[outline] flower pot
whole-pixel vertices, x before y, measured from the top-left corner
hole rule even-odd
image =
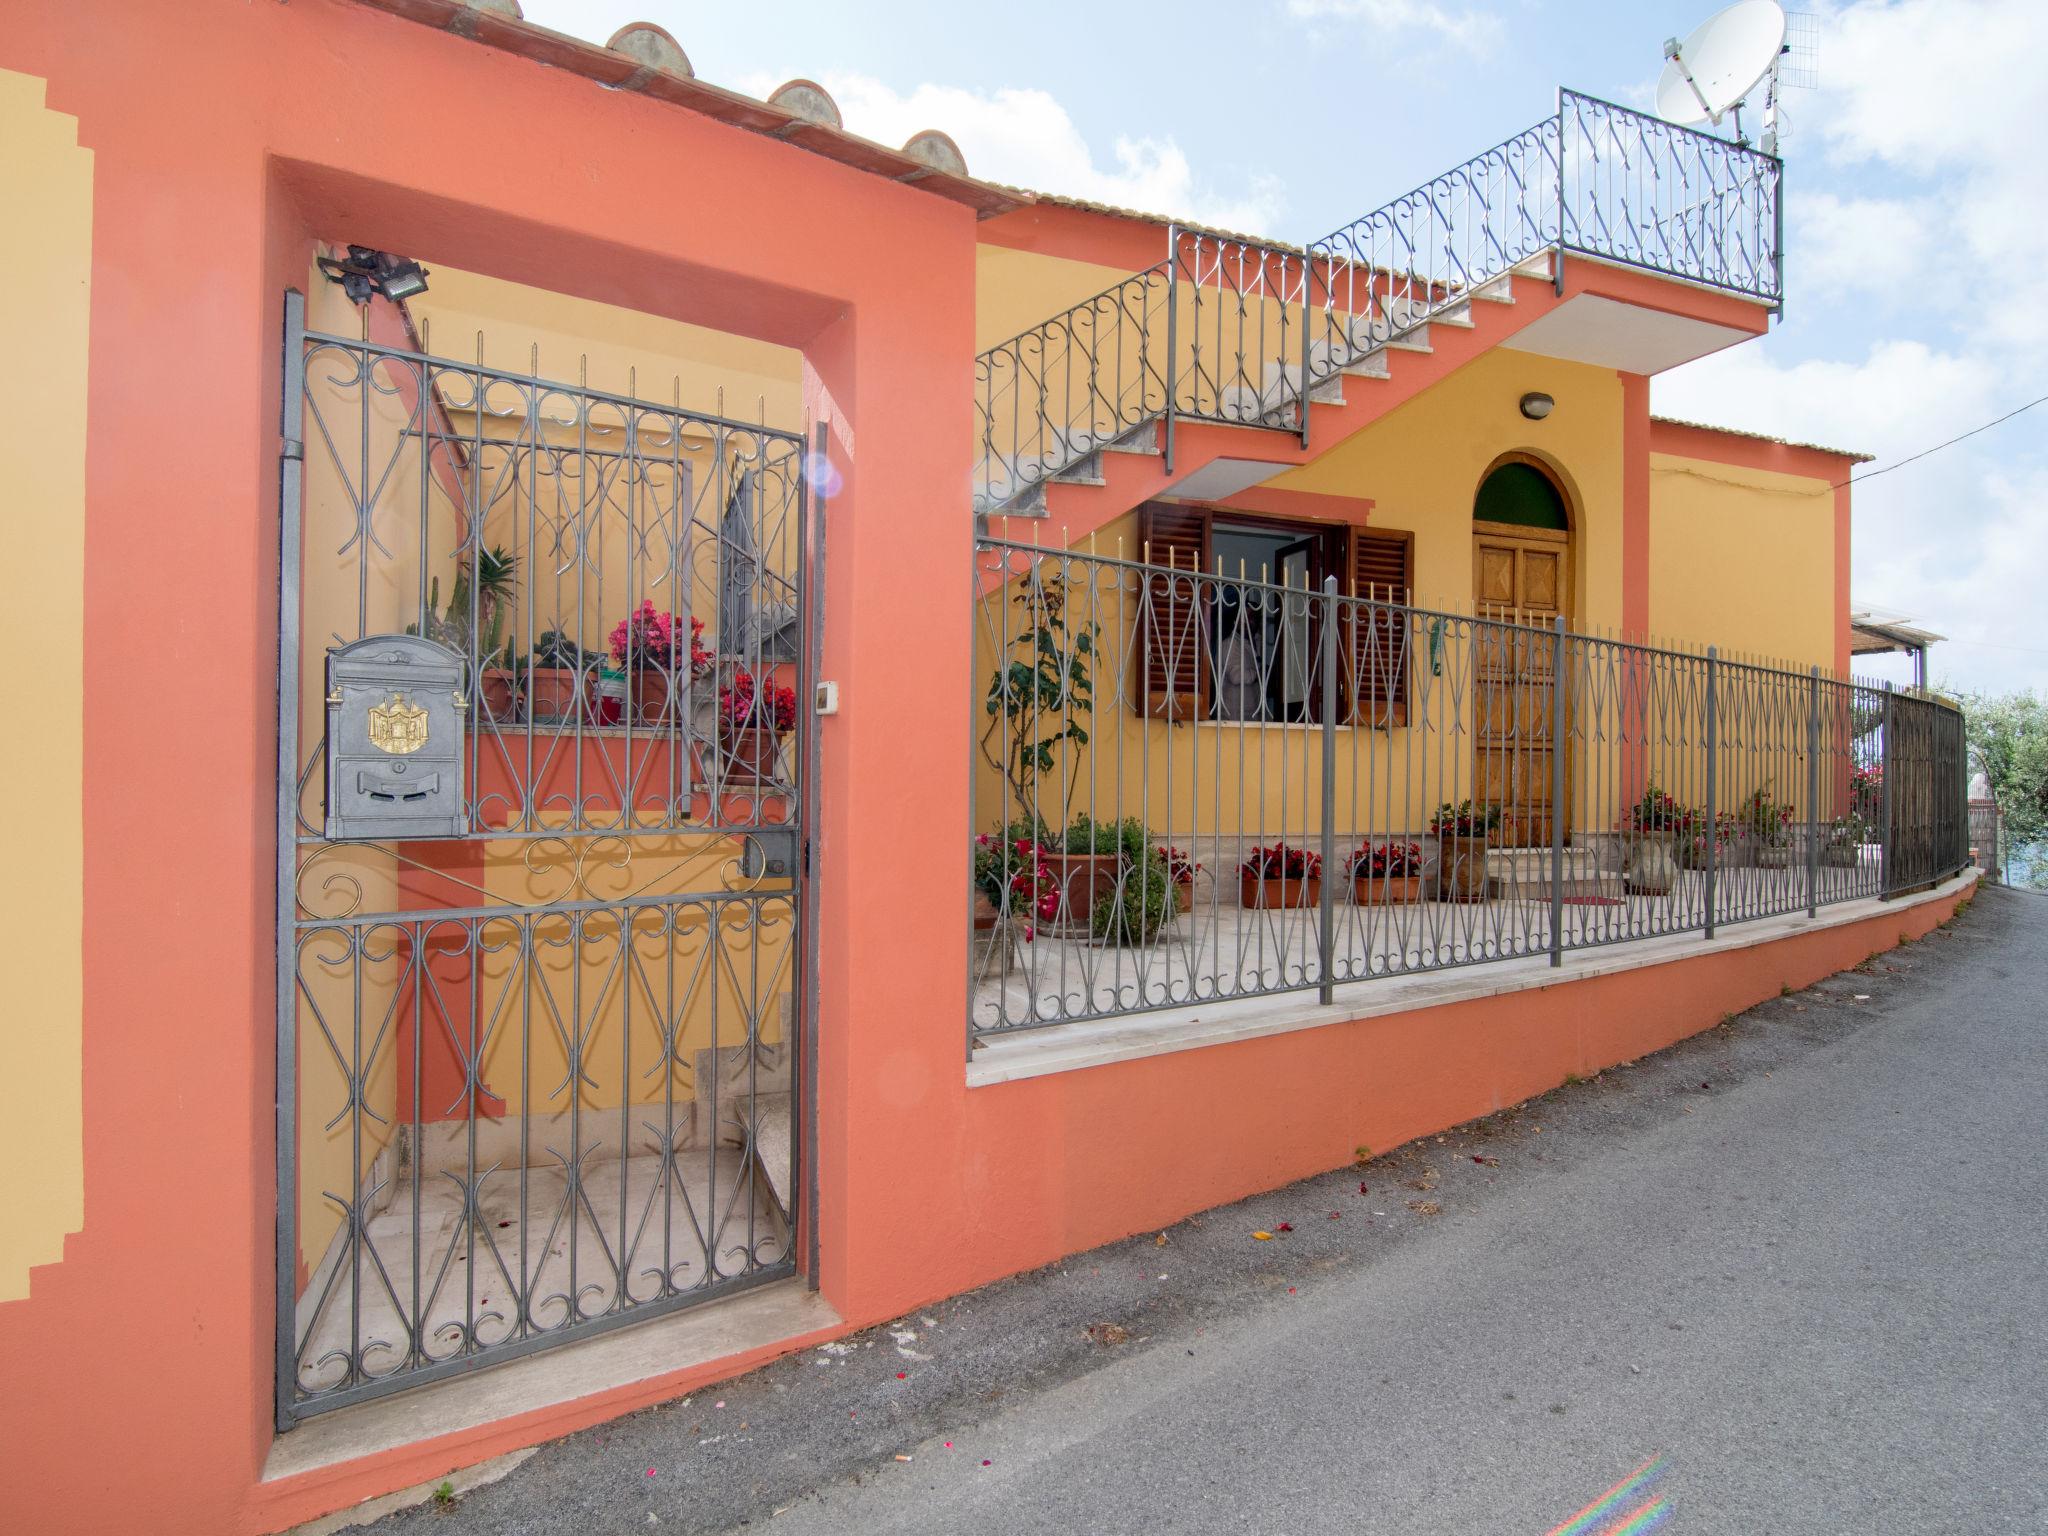
[[[1096,903],[1114,891],[1122,863],[1122,854],[1071,854],[1047,852],[1044,859],[1060,892],[1062,920],[1070,924],[1088,926]]]
[[[779,759],[781,738],[775,731],[760,727],[747,727],[727,734],[723,743],[729,779],[764,781],[775,778]]]
[[[1353,882],[1353,901],[1359,905],[1375,905],[1412,904],[1422,900],[1422,878],[1420,874],[1374,876],[1367,874],[1355,875]]]
[[[998,911],[988,891],[977,885],[974,890],[972,911],[973,927],[976,932],[985,932],[994,928],[998,919]]]
[[[1861,862],[1861,846],[1853,844],[1838,845],[1830,844],[1821,849],[1821,861],[1823,865],[1836,868],[1858,868]]]
[[[1641,835],[1631,844],[1624,868],[1624,887],[1635,894],[1660,895],[1668,894],[1677,881],[1678,870],[1667,836]]]
[[[1262,876],[1240,870],[1240,905],[1246,909],[1269,908],[1302,908],[1319,906],[1321,899],[1321,877]]]
[[[1760,847],[1756,853],[1756,863],[1761,867],[1775,869],[1788,869],[1804,863],[1796,850],[1789,846],[1774,844]]]
[[[1173,886],[1176,912],[1185,915],[1192,910],[1192,881],[1176,882]]]
[[[624,674],[600,672],[596,677],[592,705],[592,722],[600,727],[617,727],[625,724],[627,715],[628,685]]]
[[[643,725],[661,725],[675,719],[683,706],[681,700],[671,700],[672,673],[657,667],[640,667],[630,673],[630,689],[636,722]]]
[[[1439,899],[1454,901],[1476,902],[1485,900],[1488,894],[1487,837],[1462,837],[1439,835],[1440,850],[1437,882]]]
[[[481,672],[480,703],[483,717],[503,723],[516,719],[518,703],[517,677],[510,669],[496,667],[486,667]]]
[[[583,678],[576,669],[535,667],[527,673],[526,696],[529,717],[535,723],[553,725],[572,723],[582,715]]]

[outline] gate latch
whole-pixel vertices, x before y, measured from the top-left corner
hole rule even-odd
[[[800,852],[799,833],[793,829],[770,829],[750,832],[745,837],[742,850],[741,875],[750,879],[778,881],[794,880],[798,869]]]

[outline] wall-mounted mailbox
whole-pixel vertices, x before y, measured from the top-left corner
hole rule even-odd
[[[333,840],[454,838],[468,833],[464,779],[467,664],[463,658],[435,642],[404,634],[371,637],[329,651],[327,658],[327,727],[325,836]]]

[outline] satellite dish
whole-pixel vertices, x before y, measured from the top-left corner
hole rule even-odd
[[[1656,90],[1657,114],[1683,126],[1710,120],[1718,125],[1725,114],[1739,108],[1758,85],[1772,76],[1787,42],[1787,15],[1776,0],[1739,0],[1706,21],[1682,42],[1668,41],[1664,49],[1667,62]]]

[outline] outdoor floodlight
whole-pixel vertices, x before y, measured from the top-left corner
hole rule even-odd
[[[366,304],[375,293],[395,302],[401,302],[427,290],[427,271],[414,260],[352,244],[346,260],[323,256],[316,259],[320,269],[332,280],[341,284],[347,297],[357,304]]]

